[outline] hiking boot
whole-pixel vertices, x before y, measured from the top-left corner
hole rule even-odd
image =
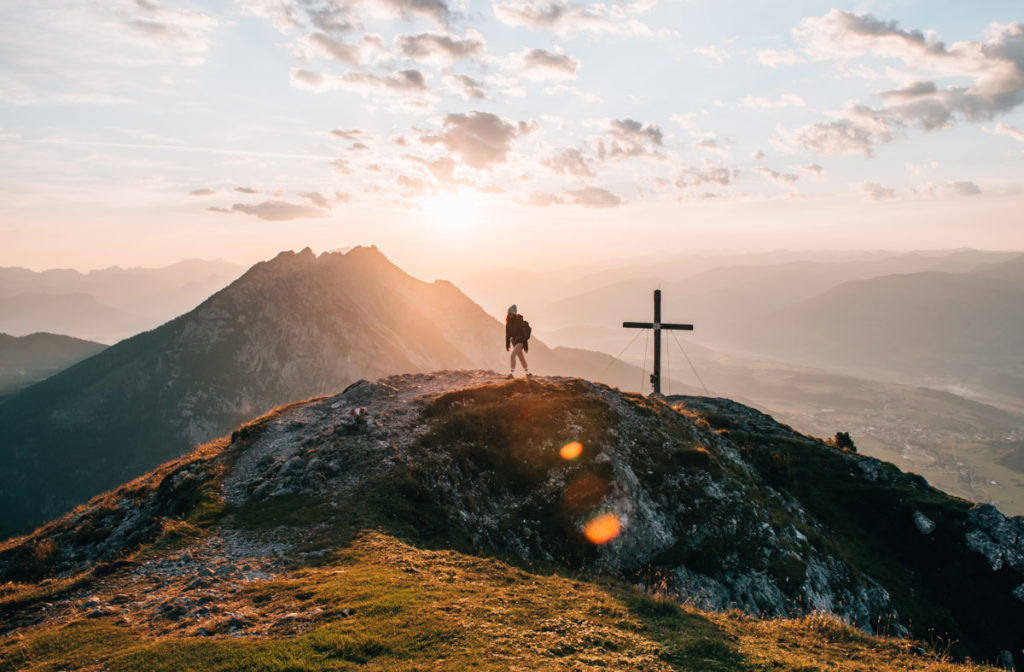
[[[526,374],[525,375],[526,379],[530,380],[533,378],[532,374],[528,373]]]
[[[514,375],[512,374],[508,374],[506,377],[506,379],[514,379]]]

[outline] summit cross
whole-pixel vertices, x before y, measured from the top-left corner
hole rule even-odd
[[[623,322],[623,328],[654,329],[654,365],[653,372],[650,377],[653,389],[652,394],[660,394],[661,372],[661,331],[666,329],[671,330],[680,330],[693,331],[693,324],[674,324],[661,322],[661,290],[654,290],[654,319],[652,323],[636,322]]]

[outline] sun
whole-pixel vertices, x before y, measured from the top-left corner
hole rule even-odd
[[[473,224],[479,212],[479,204],[475,195],[471,191],[460,190],[456,192],[443,191],[424,200],[423,208],[426,219],[436,228],[454,231],[465,230]]]

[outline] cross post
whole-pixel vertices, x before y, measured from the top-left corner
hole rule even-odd
[[[665,329],[693,331],[693,324],[674,324],[661,322],[661,290],[654,290],[654,319],[652,323],[632,322],[623,322],[623,328],[630,328],[653,329],[654,333],[654,367],[651,380],[653,390],[652,394],[660,394],[661,372],[661,331]]]

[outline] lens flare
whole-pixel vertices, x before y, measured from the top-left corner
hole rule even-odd
[[[581,443],[574,441],[566,444],[560,449],[560,456],[566,460],[573,460],[579,457],[584,449]]]
[[[615,513],[607,512],[596,516],[585,523],[583,530],[584,534],[590,542],[597,545],[604,544],[613,540],[621,533],[621,521]]]

